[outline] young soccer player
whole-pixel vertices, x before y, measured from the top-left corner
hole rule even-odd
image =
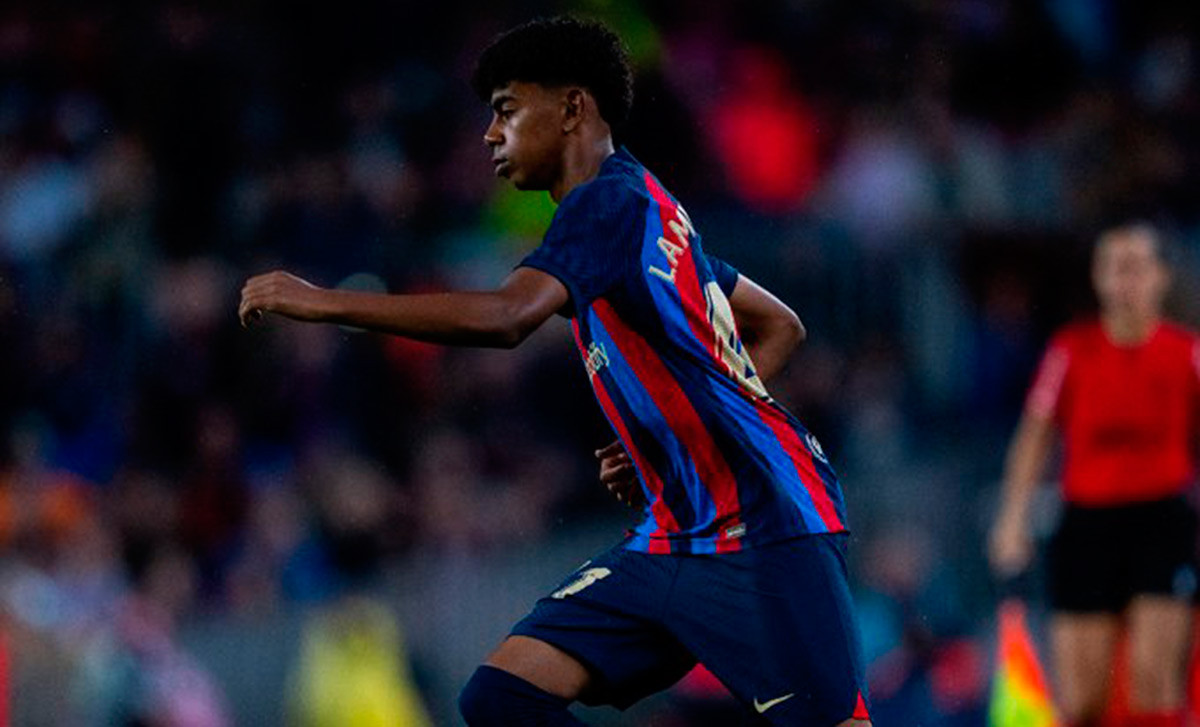
[[[1192,598],[1196,590],[1195,556],[1196,516],[1184,496],[1196,473],[1195,447],[1200,440],[1200,340],[1195,333],[1162,321],[1162,303],[1170,278],[1155,230],[1142,224],[1110,229],[1097,240],[1091,276],[1100,304],[1100,318],[1068,326],[1053,338],[1029,394],[1026,407],[1009,452],[1001,507],[991,537],[991,560],[996,571],[1008,576],[1025,568],[1032,555],[1028,509],[1058,430],[1065,443],[1061,490],[1066,506],[1049,552],[1052,660],[1059,706],[1069,726],[1098,725],[1110,693],[1113,658],[1123,621],[1128,633],[1132,727],[1182,727]]]
[[[481,56],[473,82],[495,112],[484,136],[498,174],[523,190],[547,190],[560,205],[543,241],[495,291],[416,295],[380,295],[321,289],[280,271],[253,278],[244,287],[239,314],[245,322],[265,311],[301,320],[343,323],[437,343],[513,347],[556,312],[568,317],[595,395],[619,439],[600,453],[602,480],[623,499],[643,501],[647,518],[625,541],[581,567],[535,606],[468,681],[459,702],[469,725],[579,725],[567,708],[574,701],[623,707],[667,687],[701,661],[732,690],[758,724],[820,726],[869,725],[863,671],[846,578],[844,506],[838,481],[814,437],[768,395],[763,382],[781,368],[804,332],[795,314],[772,295],[706,252],[681,204],[613,138],[631,105],[631,73],[619,39],[602,25],[563,18],[530,22],[501,35]]]

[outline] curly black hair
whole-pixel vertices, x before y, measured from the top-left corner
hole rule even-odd
[[[535,83],[545,86],[579,85],[589,90],[596,100],[599,112],[615,133],[623,126],[629,114],[633,97],[633,75],[625,48],[619,37],[605,25],[568,16],[531,20],[496,37],[481,54],[472,77],[472,86],[482,100],[488,101],[495,90],[515,81]]]

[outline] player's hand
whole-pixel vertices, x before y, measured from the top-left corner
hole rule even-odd
[[[630,506],[637,506],[643,503],[643,494],[636,475],[636,471],[630,457],[619,440],[593,453],[600,461],[600,480],[618,501]]]
[[[260,317],[265,311],[304,321],[317,321],[322,319],[323,311],[321,304],[324,290],[285,271],[275,271],[250,278],[243,287],[238,312],[239,319],[244,327]]]
[[[1033,541],[1024,518],[1002,515],[990,533],[989,544],[989,559],[994,573],[999,577],[1008,578],[1018,575],[1026,569],[1032,560],[1033,552]]]

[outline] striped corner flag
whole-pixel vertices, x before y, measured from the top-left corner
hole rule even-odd
[[[988,727],[1061,727],[1052,703],[1049,687],[1029,631],[1024,604],[1017,599],[1008,599],[1000,605],[997,658],[988,717]]]

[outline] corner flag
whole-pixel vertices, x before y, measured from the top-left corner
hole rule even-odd
[[[1059,727],[1060,723],[1055,713],[1046,679],[1027,625],[1025,607],[1019,600],[1010,599],[1000,604],[997,659],[988,718],[988,727]]]

